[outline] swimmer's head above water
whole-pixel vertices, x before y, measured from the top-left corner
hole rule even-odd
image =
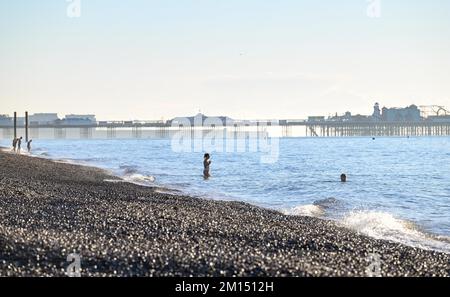
[[[342,173],[344,174],[341,174],[341,178],[340,176],[341,179],[341,182],[346,182],[347,181],[347,177],[346,174]]]

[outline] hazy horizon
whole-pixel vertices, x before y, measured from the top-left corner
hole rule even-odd
[[[328,115],[350,111],[355,114],[371,114],[374,102],[389,107],[403,107],[411,105],[443,105],[450,109],[450,7],[450,2],[436,0],[424,1],[380,1],[380,15],[369,16],[366,9],[377,0],[319,1],[266,1],[246,0],[212,1],[136,0],[127,1],[81,0],[80,17],[68,17],[67,8],[73,4],[63,0],[29,1],[25,0],[0,1],[0,114],[24,113],[58,112],[60,118],[66,114],[95,114],[99,120],[154,120],[193,115],[199,112],[212,116],[225,115],[235,119],[304,118],[310,115]]]

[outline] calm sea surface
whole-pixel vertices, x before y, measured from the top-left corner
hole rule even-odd
[[[203,152],[177,152],[170,139],[72,140],[35,140],[33,153],[38,156],[97,166],[108,169],[128,181],[180,190],[187,194],[214,199],[243,201],[292,214],[315,216],[336,220],[341,224],[376,238],[383,238],[400,242],[410,245],[450,252],[450,138],[423,138],[330,138],[326,139],[308,138],[282,138],[278,140],[278,159],[272,164],[261,163],[261,152],[212,152],[211,179],[206,181],[202,177],[202,162]],[[340,183],[340,173],[347,173],[348,183]],[[8,146],[10,141],[2,140],[1,145]]]

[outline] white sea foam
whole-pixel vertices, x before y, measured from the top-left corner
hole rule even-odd
[[[156,179],[152,176],[148,176],[140,174],[135,173],[133,174],[126,175],[122,177],[125,181],[132,183],[147,185],[150,183],[154,183]]]
[[[301,205],[293,207],[294,208],[286,209],[282,210],[283,213],[287,215],[307,216],[312,217],[319,217],[324,215],[324,211],[320,206],[311,204],[309,205]]]
[[[358,211],[356,212],[352,212],[343,218],[342,223],[345,227],[374,238],[388,240],[423,249],[436,250],[443,252],[450,253],[450,245],[448,241],[441,240],[420,230],[412,223],[408,221],[396,218],[391,214],[383,212],[371,211]]]
[[[119,179],[104,179],[104,182],[115,183],[121,183],[126,182],[126,181]]]
[[[66,164],[77,165],[84,165],[79,163],[78,163],[72,160],[66,159],[54,159],[56,160],[52,160],[56,163]]]
[[[414,247],[431,250],[435,250],[447,253],[450,253],[450,238],[443,236],[435,236],[422,231],[413,223],[406,220],[399,219],[388,213],[377,211],[354,211],[343,217],[340,223],[345,227],[373,238],[387,240],[403,244]],[[295,207],[281,210],[285,215],[292,215],[314,217],[323,217],[326,213],[321,206],[313,204],[295,206]]]
[[[121,182],[137,184],[138,185],[142,185],[146,186],[153,185],[156,179],[152,176],[147,176],[140,174],[135,173],[137,174],[132,174],[121,176],[121,179],[107,179],[103,180],[106,182],[115,183],[121,183]]]
[[[173,195],[180,194],[180,192],[176,190],[164,188],[159,188],[155,190],[156,193],[167,194]]]

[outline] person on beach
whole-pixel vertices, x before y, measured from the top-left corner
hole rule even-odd
[[[21,137],[17,139],[17,153],[19,153],[20,155],[21,150],[21,146],[22,138],[24,137]]]
[[[31,147],[32,139],[30,139],[27,143],[27,150],[29,154],[31,151]]]
[[[203,173],[204,177],[204,179],[208,179],[211,176],[209,172],[210,170],[210,165],[211,163],[210,156],[207,152],[204,156],[204,162],[203,160],[204,169]]]
[[[19,139],[15,138],[14,137],[12,144],[13,151],[16,152],[17,144],[17,140]]]
[[[342,173],[344,174],[341,174],[341,178],[340,176],[341,179],[341,182],[345,183],[347,181],[347,177],[346,174]]]

